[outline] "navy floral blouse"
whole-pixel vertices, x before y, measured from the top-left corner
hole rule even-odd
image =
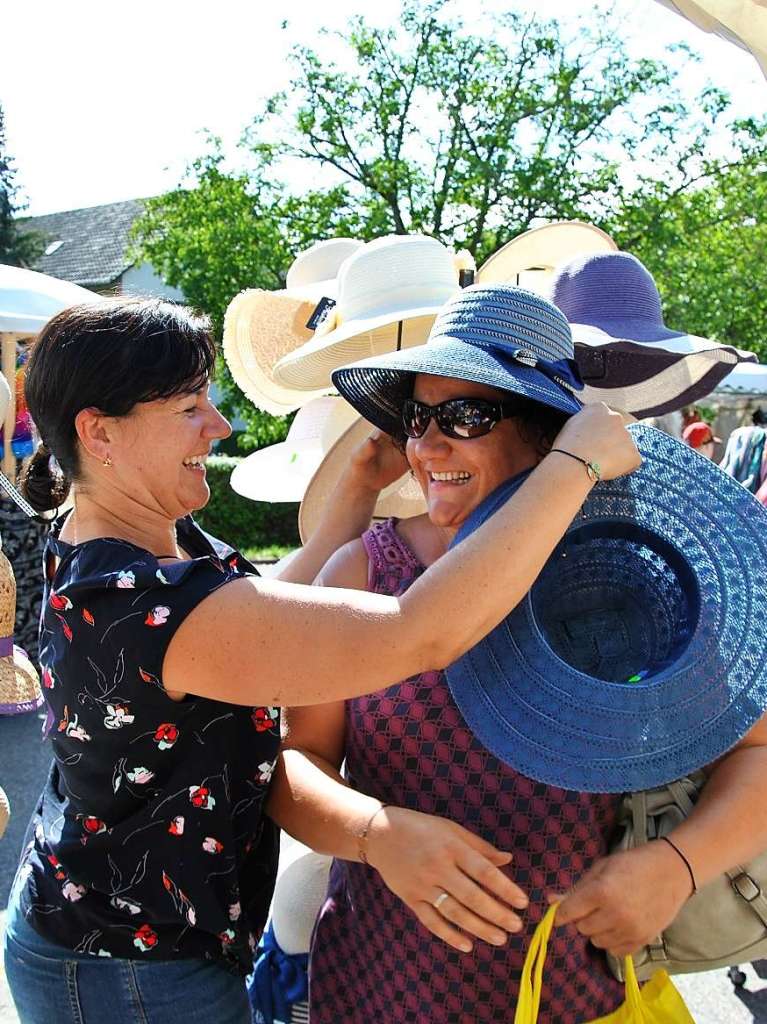
[[[262,809],[279,747],[279,710],[271,707],[245,707],[190,696],[180,702],[169,699],[162,686],[162,664],[170,639],[187,614],[209,594],[242,574],[256,574],[255,568],[234,550],[212,540],[189,518],[178,523],[179,543],[192,559],[170,564],[125,541],[102,538],[71,547],[57,538],[60,523],[54,527],[46,547],[47,578],[40,636],[40,657],[54,762],[31,825],[20,868],[21,906],[29,922],[45,937],[77,952],[136,959],[204,958],[219,961],[240,974],[252,969],[252,952],[267,915],[276,869],[277,831]],[[216,638],[200,636],[200,643],[214,643]]]

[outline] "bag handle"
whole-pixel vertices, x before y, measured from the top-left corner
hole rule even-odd
[[[543,982],[543,972],[549,939],[554,925],[558,904],[552,904],[538,925],[529,946],[520,981],[520,989],[514,1016],[514,1024],[536,1024],[539,1011]],[[632,958],[627,956],[624,961],[626,1003],[638,1020],[643,1020],[642,1000]]]

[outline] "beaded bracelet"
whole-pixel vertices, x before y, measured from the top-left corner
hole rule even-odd
[[[586,469],[587,475],[592,482],[597,483],[601,481],[601,470],[599,464],[588,460],[574,454],[564,449],[552,448],[549,453],[557,453],[564,454],[582,463]]]
[[[387,803],[382,803],[373,813],[368,820],[358,837],[358,855],[360,860],[363,864],[368,865],[368,861],[366,851],[366,846],[370,829],[375,818],[380,812],[391,805]]]

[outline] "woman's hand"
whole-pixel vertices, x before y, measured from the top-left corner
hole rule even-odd
[[[549,895],[549,902],[561,902],[556,917],[556,926],[572,924],[597,947],[607,950],[617,957],[631,955],[655,938],[669,926],[691,894],[690,878],[684,863],[669,845],[661,841],[653,841],[635,848],[615,853],[595,863],[567,895],[561,896]]]
[[[352,452],[349,464],[344,474],[344,482],[357,488],[367,490],[376,494],[401,477],[410,468],[404,455],[395,445],[391,437],[380,430],[376,431]]]
[[[611,411],[604,403],[598,402],[586,406],[568,420],[558,434],[552,447],[562,449],[598,465],[601,478],[608,480],[632,472],[641,465],[641,459],[633,439],[626,428],[626,422],[631,420],[623,414]]]
[[[522,891],[501,869],[511,862],[511,854],[500,851],[462,826],[445,819],[398,807],[387,807],[374,818],[367,840],[367,856],[369,864],[377,869],[388,887],[412,910],[423,925],[454,948],[469,953],[473,946],[466,933],[495,945],[504,945],[509,933],[519,931],[523,923],[510,907],[523,910],[529,901]],[[434,904],[444,892],[448,894],[436,910]]]

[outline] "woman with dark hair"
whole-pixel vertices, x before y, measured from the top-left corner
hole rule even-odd
[[[560,788],[527,776],[496,756],[470,729],[439,665],[371,695],[286,711],[286,735],[269,801],[269,812],[286,831],[318,852],[335,856],[327,895],[314,932],[309,971],[311,1024],[499,1022],[511,1021],[528,943],[552,896],[562,898],[557,925],[551,938],[539,1014],[541,1024],[574,1024],[611,1014],[625,999],[624,987],[609,972],[603,948],[623,957],[662,933],[691,894],[692,861],[699,881],[754,856],[766,840],[764,823],[752,830],[744,810],[761,790],[767,725],[760,722],[711,775],[707,798],[670,840],[607,856],[622,796]],[[578,465],[571,448],[561,454],[563,425],[579,406],[568,322],[542,298],[510,286],[472,286],[457,295],[439,314],[427,344],[345,366],[332,375],[338,390],[362,415],[395,438],[405,436],[407,459],[426,499],[427,514],[412,519],[380,521],[334,555],[319,577],[319,584],[398,596],[409,593],[463,547],[450,544],[478,507],[507,480],[528,481],[553,458]],[[507,907],[494,906],[490,893],[498,892],[489,863],[508,870]],[[510,747],[522,696],[502,724]],[[560,502],[557,494],[536,521],[542,527]],[[474,700],[492,702],[485,692],[472,693]],[[734,788],[742,801],[734,812]]]
[[[5,955],[6,971],[22,1024],[101,1021],[126,1022],[248,1022],[244,976],[269,905],[276,859],[276,831],[262,811],[279,746],[279,706],[343,700],[454,659],[484,636],[525,593],[592,486],[581,462],[598,460],[606,477],[628,472],[638,465],[638,454],[620,419],[602,406],[578,413],[562,428],[557,445],[575,457],[547,456],[507,509],[398,598],[261,580],[241,554],[203,534],[189,515],[208,501],[204,459],[230,428],[212,404],[207,390],[215,356],[207,321],[165,301],[114,301],[66,310],[47,324],[30,359],[26,380],[28,407],[44,441],[26,477],[26,494],[39,510],[56,508],[74,481],[74,509],[53,524],[45,552],[45,600],[41,628],[41,660],[54,762],[31,825],[9,908]],[[290,580],[311,579],[326,557],[367,523],[377,488],[401,472],[384,445],[369,443],[347,471],[320,534],[289,567]],[[482,911],[503,920],[516,891],[496,867],[506,856],[481,843],[471,868],[493,894],[482,893]]]

